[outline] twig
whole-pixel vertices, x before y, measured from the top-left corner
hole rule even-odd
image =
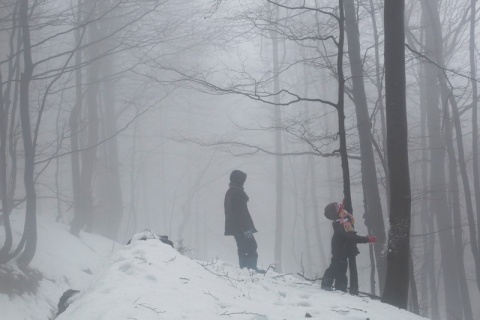
[[[204,265],[198,262],[196,262],[206,270],[211,273],[221,278],[227,279],[234,288],[236,288],[236,286],[233,281],[234,279],[231,278],[227,275],[229,274],[222,274],[224,275],[218,274],[216,273],[211,270]],[[238,281],[240,280],[235,280]]]
[[[224,315],[228,316],[235,315],[243,315],[241,314],[248,315],[254,315],[264,317],[266,318],[266,316],[261,314],[254,313],[242,311],[243,312],[236,312],[228,313],[230,312],[225,312],[219,315]]]
[[[216,300],[218,301],[219,299],[212,294],[211,295],[210,291],[206,292],[204,291],[203,293],[212,297]]]
[[[322,278],[320,278],[310,279],[304,276],[303,274],[297,273],[297,275],[298,275],[305,280],[313,282],[316,282],[318,280],[322,280]]]
[[[272,277],[272,279],[283,277],[289,275],[293,274],[292,273],[288,273],[286,274],[282,274]]]

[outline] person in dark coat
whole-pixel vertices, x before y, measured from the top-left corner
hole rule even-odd
[[[332,202],[325,207],[325,215],[328,219],[333,220],[332,224],[334,231],[331,242],[331,246],[332,256],[330,265],[325,272],[321,284],[322,289],[332,291],[335,284],[335,290],[347,291],[347,285],[348,279],[346,274],[350,260],[350,279],[351,283],[350,290],[350,294],[358,295],[358,278],[356,266],[356,256],[359,252],[357,247],[357,243],[376,243],[376,236],[359,236],[354,229],[354,219],[352,215],[345,210],[342,203]]]
[[[247,206],[249,198],[244,190],[244,184],[246,180],[247,174],[239,170],[233,170],[230,175],[230,181],[229,188],[226,193],[224,202],[225,214],[225,236],[234,236],[236,241],[240,268],[245,268],[252,269],[258,272],[265,272],[257,268],[258,253],[257,252],[257,243],[253,234],[257,232]]]

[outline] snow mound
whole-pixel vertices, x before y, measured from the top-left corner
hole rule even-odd
[[[315,319],[364,319],[414,320],[423,318],[372,299],[351,296],[340,292],[326,292],[321,290],[318,285],[298,279],[291,275],[283,275],[269,270],[265,276],[248,270],[242,270],[226,262],[218,261],[207,262],[194,260],[182,255],[170,246],[154,239],[134,242],[116,251],[112,256],[107,267],[95,277],[90,286],[75,296],[73,303],[56,319],[61,320],[105,320],[136,319],[140,320],[173,319],[280,319],[297,319],[311,316]]]

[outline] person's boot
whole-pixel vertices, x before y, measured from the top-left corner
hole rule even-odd
[[[264,274],[266,273],[266,271],[262,269],[258,269],[257,265],[258,257],[247,257],[247,268],[248,268],[257,272],[257,273]]]
[[[334,279],[326,275],[325,274],[321,281],[321,288],[324,290],[329,291],[333,291],[332,285],[333,286]]]
[[[239,265],[240,269],[242,269],[246,267],[248,267],[247,264],[247,257],[244,255],[239,255]]]

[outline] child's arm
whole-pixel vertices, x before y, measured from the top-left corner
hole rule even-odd
[[[339,223],[335,223],[334,226],[334,232],[335,232],[341,236],[347,238],[349,242],[350,241],[354,242],[355,243],[365,243],[369,242],[369,237],[367,236],[360,236],[355,233],[357,232],[348,232],[345,230],[343,225]]]

